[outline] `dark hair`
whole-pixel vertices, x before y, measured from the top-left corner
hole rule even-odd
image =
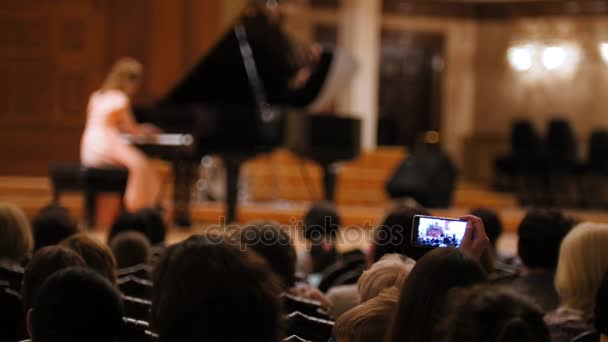
[[[503,229],[503,225],[501,220],[497,212],[491,209],[485,208],[479,208],[471,211],[471,215],[481,218],[484,224],[485,230],[488,237],[492,246],[496,246],[496,242],[502,233]]]
[[[530,268],[544,268],[551,269],[557,266],[560,245],[564,238],[574,225],[574,221],[564,216],[560,211],[545,209],[534,209],[529,211],[519,225],[518,234],[518,253],[524,265]]]
[[[338,214],[334,205],[330,203],[325,202],[321,203],[318,203],[314,205],[308,210],[303,219],[303,229],[305,238],[314,242],[325,240],[328,238],[335,238],[341,226],[341,218]]]
[[[289,233],[282,229],[278,223],[270,221],[258,221],[247,224],[238,234],[239,239],[242,244],[241,248],[250,247],[268,263],[274,273],[281,279],[283,287],[286,289],[294,286],[296,279],[295,273],[296,255],[295,249]]]
[[[116,289],[105,279],[93,271],[85,268],[75,267],[58,271],[49,277],[42,285],[34,302],[31,317],[31,326],[32,340],[37,342],[76,341],[110,342],[114,340],[119,333],[122,321],[122,309],[120,296]]]
[[[157,245],[165,243],[166,231],[166,226],[162,217],[158,210],[151,208],[147,208],[134,212],[124,212],[120,214],[114,222],[110,230],[108,237],[108,243],[118,234],[125,231],[137,231],[146,236],[152,245]]]
[[[410,257],[417,260],[423,256],[429,249],[411,245],[412,228],[415,215],[427,215],[431,214],[424,208],[396,207],[390,211],[380,226],[378,226],[374,232],[373,251],[373,261],[375,262],[381,259],[383,255],[396,253]]]
[[[455,290],[449,295],[445,311],[440,322],[436,328],[433,341],[466,342],[550,342],[548,329],[543,319],[544,313],[527,298],[518,294],[514,290],[503,287],[480,285],[472,288]]]
[[[412,270],[402,289],[397,312],[393,320],[390,331],[391,341],[397,342],[408,341],[421,342],[430,340],[433,327],[438,318],[439,311],[443,308],[448,290],[457,287],[464,287],[483,282],[486,278],[485,272],[477,261],[457,249],[451,248],[436,248],[420,259]]]
[[[596,298],[594,313],[594,325],[595,329],[603,335],[608,335],[608,271],[603,275],[602,281],[597,293]]]
[[[66,268],[76,266],[86,267],[85,261],[76,253],[68,248],[57,246],[47,246],[35,253],[26,268],[23,276],[22,293],[22,302],[26,310],[32,307],[34,299],[39,289],[45,280],[56,271]]]
[[[69,237],[78,233],[78,226],[75,220],[70,214],[68,209],[57,204],[50,204],[39,211],[32,221],[32,230],[34,241],[34,252],[46,246],[52,246],[57,244]]]
[[[116,262],[112,253],[108,246],[93,238],[83,233],[72,236],[64,241],[60,244],[72,250],[81,256],[89,267],[96,271],[110,281],[111,283],[116,284]]]
[[[149,264],[152,256],[152,250],[149,240],[142,234],[135,231],[126,231],[115,236],[110,243],[110,247],[115,258],[118,268],[124,268],[134,266],[141,264]]]
[[[237,245],[220,236],[206,235],[197,235],[168,248],[154,272],[154,285],[152,297],[152,326],[159,335],[161,342],[174,341],[254,341],[275,342],[279,340],[280,305],[279,300],[280,288],[276,279],[263,259],[251,251],[239,251]]]

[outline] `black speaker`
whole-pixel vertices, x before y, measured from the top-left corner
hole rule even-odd
[[[386,190],[391,198],[401,198],[408,197],[412,198],[425,207],[430,208],[444,208],[450,206],[457,176],[457,171],[449,157],[444,153],[440,151],[421,151],[407,157],[400,165],[386,184]]]

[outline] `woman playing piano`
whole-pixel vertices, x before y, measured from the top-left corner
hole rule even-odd
[[[157,206],[159,200],[160,188],[160,181],[146,156],[136,148],[132,146],[121,137],[122,132],[136,136],[151,135],[160,132],[155,126],[147,124],[137,124],[131,112],[130,100],[138,90],[142,76],[142,65],[134,59],[124,58],[117,61],[106,78],[101,88],[92,94],[89,101],[87,111],[87,123],[82,137],[80,154],[82,164],[92,167],[115,166],[127,167],[129,174],[124,200],[127,211],[134,211],[144,208]]]

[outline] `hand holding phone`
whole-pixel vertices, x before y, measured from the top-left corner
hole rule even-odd
[[[467,227],[468,222],[466,220],[445,218],[439,217],[418,215],[414,217],[412,233],[412,245],[428,248],[443,247],[453,247],[458,248],[462,243]]]
[[[460,219],[468,221],[468,223],[462,242],[459,248],[466,253],[479,260],[484,251],[489,247],[489,239],[485,231],[485,228],[482,220],[478,217],[471,215],[461,216]]]

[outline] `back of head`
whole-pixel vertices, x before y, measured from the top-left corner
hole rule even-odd
[[[32,307],[36,295],[39,289],[48,277],[57,271],[70,267],[86,267],[86,263],[78,254],[67,248],[58,246],[48,246],[41,249],[35,253],[25,269],[23,280],[22,293],[22,299],[24,307],[26,310]]]
[[[294,246],[290,236],[285,230],[281,229],[280,224],[270,221],[259,221],[249,223],[238,233],[238,237],[241,243],[241,248],[250,248],[263,258],[268,263],[272,270],[281,280],[284,288],[289,288],[295,285],[296,278],[295,273],[296,255]]]
[[[70,249],[80,255],[89,267],[96,271],[110,281],[111,283],[116,284],[116,262],[109,247],[97,240],[83,233],[81,233],[68,238],[60,244]]]
[[[451,293],[444,313],[440,322],[435,329],[433,341],[468,342],[550,342],[548,329],[543,319],[544,313],[526,298],[507,288],[482,285],[471,288],[456,290]]]
[[[497,241],[503,230],[503,225],[501,220],[496,211],[486,208],[479,208],[471,211],[471,215],[477,216],[482,219],[486,233],[490,241],[491,245],[495,247]]]
[[[591,315],[595,304],[595,296],[605,273],[608,269],[608,224],[584,223],[573,228],[564,239],[561,245],[558,264],[555,279],[555,286],[560,298],[562,306],[581,310],[587,315]]]
[[[109,342],[114,341],[119,332],[122,320],[122,307],[119,293],[108,281],[93,271],[85,268],[74,267],[58,271],[52,275],[43,283],[34,302],[29,324],[33,342],[54,342],[58,341],[75,342],[80,341]]]
[[[112,226],[108,238],[108,242],[112,240],[114,237],[122,232],[129,231],[136,231],[145,235],[153,246],[159,245],[165,243],[166,231],[166,226],[161,215],[158,210],[152,209],[143,209],[136,212],[123,212],[117,217]]]
[[[267,265],[261,258],[251,251],[243,252],[222,236],[193,236],[183,242],[169,247],[157,266],[154,276],[154,285],[152,299],[152,326],[160,336],[160,341],[227,341],[277,341],[280,335],[279,326],[280,312],[279,297],[280,289],[274,276]]]
[[[134,266],[141,264],[149,264],[152,256],[152,248],[146,236],[136,231],[126,231],[115,236],[110,243],[110,247],[117,263],[118,268],[124,268]]]
[[[32,222],[32,226],[34,242],[34,252],[46,246],[52,246],[58,244],[63,240],[77,233],[78,231],[78,226],[76,222],[72,217],[66,208],[56,204],[52,204],[40,210]]]
[[[336,207],[329,203],[319,203],[312,206],[305,215],[303,219],[303,226],[305,238],[313,242],[326,240],[335,238],[341,226],[341,219],[337,212]]]
[[[392,315],[399,301],[399,290],[393,287],[384,290],[374,298],[361,304],[341,315],[336,322],[333,329],[333,334],[337,342],[370,342],[383,341],[387,332]]]
[[[380,226],[377,227],[374,233],[374,240],[373,244],[374,252],[373,261],[375,262],[381,259],[384,255],[389,254],[396,253],[410,257],[416,260],[426,253],[427,249],[419,249],[411,245],[412,228],[414,220],[414,216],[419,215],[429,215],[430,213],[424,208],[396,207],[386,217]]]
[[[540,210],[536,209],[528,212],[520,224],[518,230],[518,253],[524,265],[529,268],[533,268],[554,269],[557,264],[559,250],[561,242],[572,227],[575,222],[563,215],[560,211],[554,210]]]
[[[391,326],[391,341],[429,341],[432,329],[437,319],[437,315],[443,306],[446,298],[446,294],[451,288],[465,287],[480,283],[486,279],[486,275],[479,263],[459,250],[452,248],[437,248],[427,254],[419,260],[412,270],[402,289],[398,309]]]
[[[14,205],[0,202],[0,261],[6,261],[16,263],[23,263],[30,255],[33,248],[33,239],[29,222],[23,211]]]
[[[408,277],[416,262],[411,259],[398,254],[390,254],[382,257],[382,259],[375,263],[367,270],[362,274],[357,283],[359,292],[360,303],[363,303],[377,296],[382,291],[388,288],[395,287],[400,289]]]

